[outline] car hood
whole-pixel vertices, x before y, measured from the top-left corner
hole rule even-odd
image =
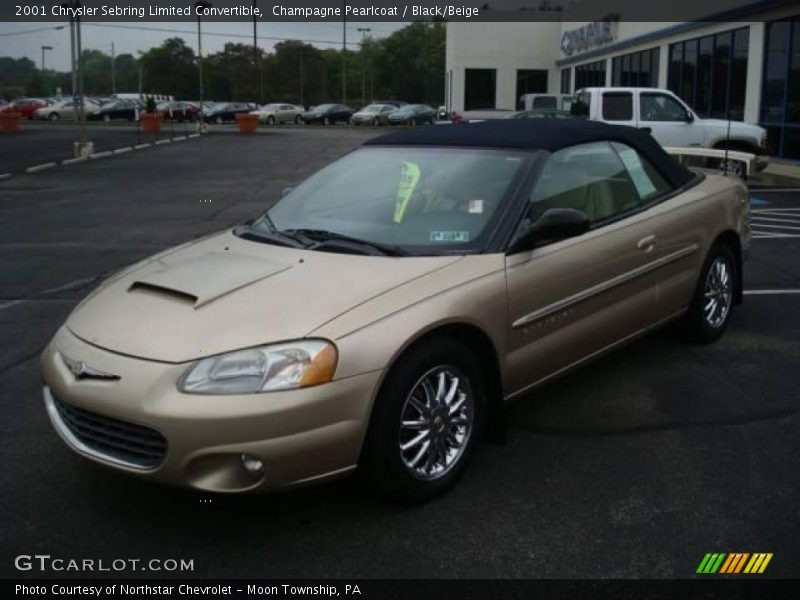
[[[227,231],[145,260],[113,276],[85,299],[68,318],[66,325],[71,332],[88,343],[119,353],[151,360],[178,363],[209,355],[271,342],[301,338],[340,315],[398,286],[459,261],[461,257],[381,257],[310,251],[244,240]]]
[[[731,132],[746,132],[751,133],[754,135],[759,135],[765,130],[759,126],[744,122],[732,120],[730,123]],[[727,120],[719,119],[704,119],[701,120],[704,125],[720,129],[724,129],[727,130],[729,122]]]

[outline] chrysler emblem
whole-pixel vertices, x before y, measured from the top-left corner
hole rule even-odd
[[[82,361],[74,360],[66,356],[62,355],[63,361],[72,373],[77,379],[91,379],[114,380],[120,379],[120,376],[99,370],[88,365]]]

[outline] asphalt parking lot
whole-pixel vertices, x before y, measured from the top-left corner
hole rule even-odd
[[[411,508],[385,504],[363,493],[352,478],[321,487],[267,496],[213,497],[148,484],[101,468],[68,452],[51,428],[42,405],[37,355],[73,307],[107,273],[146,256],[260,213],[287,187],[377,132],[371,129],[279,129],[255,136],[216,135],[0,181],[0,450],[5,465],[0,474],[0,509],[3,519],[1,576],[26,576],[13,568],[14,555],[42,553],[68,558],[171,557],[194,559],[196,577],[427,577],[458,578],[691,577],[706,552],[773,552],[766,577],[800,577],[799,459],[800,269],[800,192],[758,186],[753,195],[755,241],[745,275],[746,296],[723,339],[712,346],[688,346],[668,327],[533,393],[507,410],[507,441],[482,444],[466,476],[450,494],[427,505]]]

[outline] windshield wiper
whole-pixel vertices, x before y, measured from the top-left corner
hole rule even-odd
[[[310,250],[330,241],[337,241],[366,247],[377,251],[377,252],[386,256],[410,256],[414,254],[399,246],[366,240],[330,231],[318,229],[294,229],[280,230],[280,234],[291,236],[302,243],[304,239],[311,241],[312,245],[307,246]]]
[[[307,248],[306,244],[291,236],[283,234],[274,229],[270,231],[255,228],[250,224],[246,224],[238,227],[233,232],[241,238],[255,241],[272,243],[278,245],[296,248]]]

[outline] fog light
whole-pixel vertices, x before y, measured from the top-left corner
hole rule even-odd
[[[262,460],[254,456],[242,453],[241,458],[242,465],[246,472],[252,476],[259,477],[264,474],[265,467]]]

